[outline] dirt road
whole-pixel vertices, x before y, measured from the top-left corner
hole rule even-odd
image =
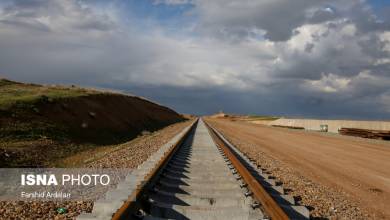
[[[259,164],[267,163],[267,168],[288,187],[292,189],[293,193],[302,197],[302,203],[313,208],[312,217],[359,219],[390,219],[390,143],[365,141],[358,138],[348,138],[324,135],[311,132],[299,131],[294,131],[282,128],[275,128],[243,122],[220,119],[208,119],[211,123],[239,148],[257,160]]]

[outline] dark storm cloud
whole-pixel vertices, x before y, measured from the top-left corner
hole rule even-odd
[[[384,49],[389,42],[390,38],[389,40],[383,40],[377,35],[373,34],[368,36],[368,38],[360,41],[358,43],[362,50],[362,52],[375,59],[385,58],[389,58],[390,56],[390,51],[388,51],[384,50]]]
[[[309,52],[308,53],[312,52],[313,49],[315,45],[312,43],[307,43],[305,47],[305,52]]]
[[[320,4],[321,1],[307,1],[303,0],[291,1],[283,1],[279,0],[273,1],[242,1],[238,2],[233,0],[231,1],[218,0],[214,1],[199,1],[199,8],[198,13],[200,14],[201,28],[207,32],[227,37],[238,35],[239,36],[245,36],[245,32],[249,32],[254,28],[266,30],[265,37],[273,41],[284,41],[289,39],[292,35],[294,29],[304,23],[306,19],[305,9],[308,7]]]
[[[385,118],[390,116],[390,20],[386,14],[379,15],[364,1],[263,0],[259,1],[207,0],[185,1],[181,0],[155,1],[155,5],[167,4],[171,7],[181,7],[187,3],[193,6],[182,16],[193,16],[193,22],[176,28],[174,33],[170,26],[161,25],[170,21],[156,22],[136,18],[137,14],[124,13],[116,2],[93,1],[27,0],[0,2],[0,73],[11,79],[43,83],[64,83],[103,87],[123,90],[147,97],[170,106],[181,112],[207,114],[222,110],[229,112],[304,116],[363,118]]]
[[[328,7],[324,8],[322,8],[315,10],[315,11],[310,17],[309,15],[308,22],[311,23],[320,23],[333,20],[341,16],[335,9]]]
[[[200,0],[198,1],[200,20],[200,29],[204,29],[206,32],[228,37],[235,36],[246,37],[245,33],[249,33],[254,29],[259,29],[265,31],[264,37],[272,41],[285,41],[291,38],[294,34],[295,29],[305,24],[310,23],[315,24],[329,21],[351,15],[355,14],[355,8],[359,9],[359,15],[356,15],[356,19],[360,18],[362,22],[370,22],[365,18],[358,17],[361,15],[372,15],[361,8],[364,6],[359,0],[344,1],[328,0],[319,0],[315,1],[309,0],[297,0],[293,1],[279,0],[271,0],[253,1],[247,0],[243,1],[227,0],[218,0],[212,1]]]
[[[250,92],[234,91],[222,87],[210,88],[181,88],[166,86],[150,86],[142,87],[125,85],[124,87],[119,86],[119,88],[130,93],[157,100],[162,104],[171,107],[180,112],[187,113],[192,113],[200,115],[206,115],[213,114],[218,111],[223,111],[227,113],[246,114],[275,115],[289,117],[318,117],[326,119],[365,119],[368,114],[370,119],[388,119],[389,115],[379,108],[366,108],[368,104],[376,103],[380,105],[379,100],[372,100],[370,96],[365,97],[363,96],[359,99],[337,98],[330,94],[325,95],[320,93],[316,94],[303,94],[299,92],[292,86],[284,86],[279,93],[271,94],[254,91]],[[288,105],[288,110],[285,109]]]
[[[381,31],[379,32],[385,31],[389,31],[390,29],[390,20],[384,16],[384,20],[378,17],[378,15],[373,12],[371,8],[365,7],[359,4],[357,4],[352,7],[349,11],[348,16],[350,16],[350,20],[355,23],[357,27],[361,32],[366,33],[364,32]]]

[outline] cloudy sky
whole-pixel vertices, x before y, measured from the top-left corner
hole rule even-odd
[[[385,0],[196,0],[37,0],[0,0],[0,76],[20,81],[42,83],[62,83],[115,89],[146,97],[184,113],[207,114],[222,110],[235,113],[266,114],[301,117],[378,119],[390,119],[390,1]]]

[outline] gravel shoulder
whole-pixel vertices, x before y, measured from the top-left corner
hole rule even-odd
[[[359,138],[354,139],[329,136],[302,131],[298,132],[282,128],[275,128],[243,122],[223,119],[208,119],[208,121],[227,137],[227,139],[250,157],[256,160],[258,164],[283,183],[283,187],[299,199],[301,204],[310,208],[312,218],[317,219],[390,219],[390,146],[388,142],[371,142],[363,141]]]
[[[159,149],[162,145],[166,143],[187,126],[191,124],[192,120],[187,121],[174,124],[152,133],[141,136],[129,142],[119,145],[117,150],[108,154],[85,165],[85,167],[102,168],[135,168],[148,158],[153,153]],[[20,201],[16,202],[0,202],[0,219],[49,219],[73,219],[82,212],[90,212],[93,207],[93,202],[80,201],[70,202],[27,202]],[[64,207],[68,210],[66,214],[58,214],[56,210],[60,207]]]

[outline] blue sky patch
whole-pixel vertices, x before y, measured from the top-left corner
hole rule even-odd
[[[186,25],[194,21],[195,17],[189,12],[194,8],[194,5],[190,4],[171,5],[163,4],[156,4],[151,0],[131,0],[129,1],[121,2],[121,7],[125,16],[129,16],[133,19],[137,19],[140,23],[144,23],[146,21],[152,21],[157,24],[164,27],[171,28],[176,27],[178,28],[184,25]]]

